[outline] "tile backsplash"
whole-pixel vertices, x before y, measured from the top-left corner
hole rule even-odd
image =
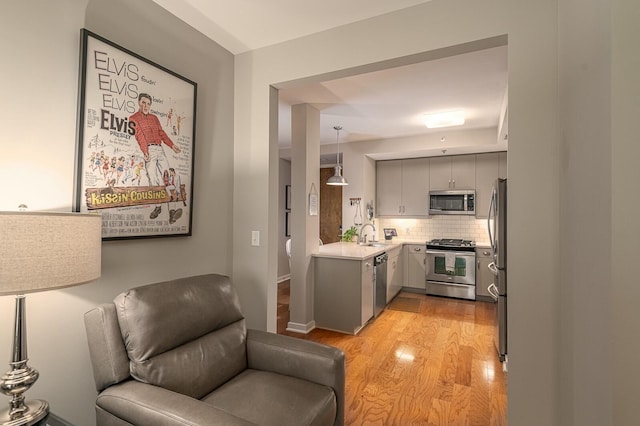
[[[456,238],[473,240],[479,245],[484,245],[488,243],[487,220],[460,215],[437,215],[424,219],[400,218],[376,218],[374,223],[377,231],[377,235],[380,240],[384,239],[383,228],[395,228],[398,234],[399,239],[426,241],[436,238]]]

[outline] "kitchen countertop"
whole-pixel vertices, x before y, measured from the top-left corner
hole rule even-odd
[[[327,244],[320,246],[317,252],[312,253],[312,257],[339,258],[357,260],[362,260],[379,254],[397,247],[401,247],[405,244],[418,244],[422,245],[427,242],[423,240],[413,240],[395,239],[390,241],[383,240],[375,242],[384,244],[384,246],[361,246],[354,242],[340,242]],[[491,245],[487,242],[478,242],[475,247],[481,249],[489,249]]]
[[[338,258],[344,259],[361,260],[377,255],[389,250],[402,246],[404,242],[394,241],[377,241],[385,245],[381,246],[363,246],[353,242],[340,242],[323,245],[319,247],[318,251],[312,254],[313,257]]]

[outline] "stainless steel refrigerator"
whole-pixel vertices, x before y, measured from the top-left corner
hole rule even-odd
[[[488,218],[488,232],[492,251],[493,261],[489,266],[495,277],[494,283],[489,286],[488,291],[496,302],[496,323],[495,344],[501,361],[505,361],[508,353],[507,334],[507,290],[508,286],[507,261],[507,179],[499,178],[496,182],[492,190]]]

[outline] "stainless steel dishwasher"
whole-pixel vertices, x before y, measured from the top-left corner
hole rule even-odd
[[[374,317],[377,317],[384,309],[386,305],[387,281],[387,268],[388,254],[385,252],[374,257]]]

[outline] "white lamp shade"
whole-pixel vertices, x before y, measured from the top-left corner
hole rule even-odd
[[[36,212],[0,212],[0,295],[21,294],[85,284],[100,277],[101,269],[101,215],[94,214]]]

